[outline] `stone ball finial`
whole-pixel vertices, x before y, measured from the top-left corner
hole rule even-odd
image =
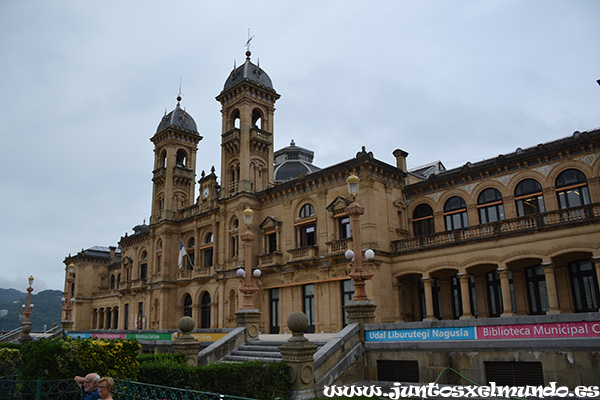
[[[194,328],[195,327],[195,323],[194,319],[188,316],[184,316],[178,321],[177,325],[179,330],[184,334],[191,332]]]
[[[292,338],[288,341],[305,341],[309,340],[304,337],[304,333],[308,327],[308,323],[309,323],[307,315],[304,312],[297,311],[290,314],[287,321],[288,328],[292,331]]]

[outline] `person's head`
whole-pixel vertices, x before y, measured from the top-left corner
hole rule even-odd
[[[111,394],[113,390],[115,385],[114,380],[110,377],[104,377],[99,380],[98,385],[99,393],[101,397],[102,398],[106,397],[109,394]]]
[[[96,373],[90,373],[85,376],[84,381],[84,387],[86,392],[90,392],[96,389],[98,384],[100,380],[100,376]]]

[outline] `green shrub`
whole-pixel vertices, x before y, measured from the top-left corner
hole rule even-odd
[[[21,361],[18,371],[19,379],[71,379],[76,375],[82,376],[91,372],[96,372],[104,376],[109,376],[114,378],[136,380],[138,363],[137,356],[140,346],[136,340],[107,340],[85,339],[73,339],[66,337],[61,338],[32,341],[21,346]]]
[[[167,359],[148,361],[141,362],[138,371],[138,381],[165,386],[184,388],[188,387],[194,390],[261,399],[273,399],[277,397],[284,399],[289,398],[290,386],[286,365],[282,363],[265,363],[258,361],[239,363],[217,363],[206,366],[193,367],[186,364]]]
[[[20,358],[20,351],[14,348],[2,347],[0,350],[0,377],[7,376],[12,376],[16,374],[17,370],[17,366],[19,362]]]
[[[162,353],[158,354],[138,354],[138,360],[141,365],[146,362],[167,361],[172,361],[178,363],[184,363],[186,362],[184,354],[172,353]]]

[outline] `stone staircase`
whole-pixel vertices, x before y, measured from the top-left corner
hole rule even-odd
[[[267,362],[281,362],[283,357],[278,348],[278,346],[284,344],[284,342],[262,341],[257,341],[247,342],[231,352],[222,360],[228,362],[260,361]]]
[[[221,361],[228,362],[260,361],[267,362],[282,362],[283,357],[278,348],[280,346],[287,342],[283,341],[272,341],[258,340],[245,343],[224,357]],[[325,341],[312,342],[317,345],[317,351],[327,343]]]

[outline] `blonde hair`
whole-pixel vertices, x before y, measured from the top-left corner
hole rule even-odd
[[[98,385],[102,384],[104,382],[106,385],[107,390],[108,390],[111,394],[114,389],[115,385],[113,378],[109,377],[104,377],[99,380]]]

